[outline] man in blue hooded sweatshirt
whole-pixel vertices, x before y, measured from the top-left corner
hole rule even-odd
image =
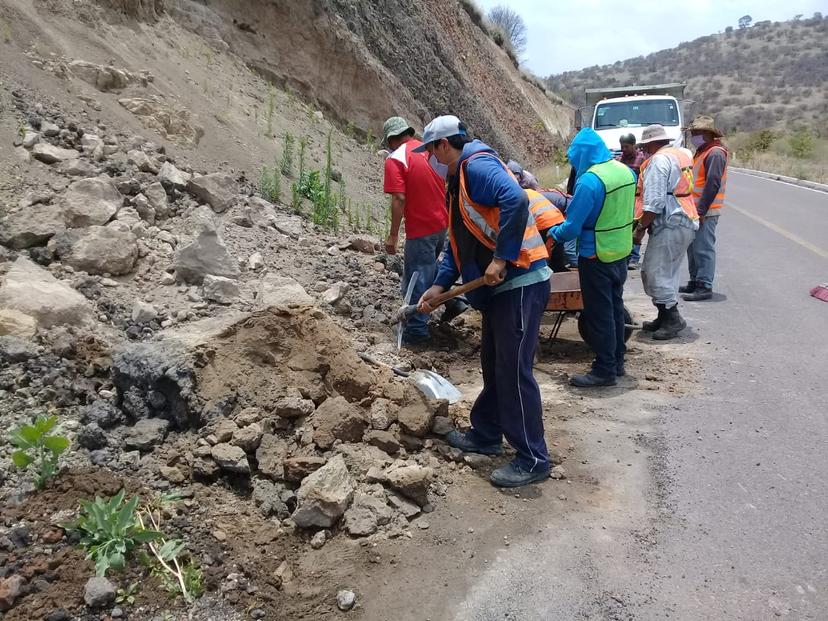
[[[616,384],[616,377],[625,375],[624,364],[625,345],[624,338],[623,288],[627,274],[627,259],[632,249],[636,176],[630,168],[615,160],[599,135],[590,128],[584,128],[575,137],[567,152],[568,158],[577,175],[574,192],[568,208],[565,222],[550,229],[548,234],[560,243],[578,238],[579,271],[584,307],[583,314],[587,329],[586,334],[588,343],[596,355],[590,372],[570,378],[570,384],[581,387],[611,386]]]
[[[418,310],[431,313],[430,299],[446,290],[461,276],[465,283],[484,276],[486,285],[467,294],[470,304],[482,312],[481,361],[484,386],[471,411],[472,429],[466,433],[452,431],[446,438],[449,444],[464,451],[490,455],[501,454],[503,436],[517,451],[516,459],[491,473],[491,483],[503,487],[516,487],[547,478],[551,468],[544,436],[540,390],[533,376],[533,363],[540,322],[550,291],[547,251],[530,212],[528,197],[494,150],[478,140],[471,140],[464,124],[456,116],[440,116],[424,129],[422,149],[429,152],[433,168],[448,167],[449,236],[451,249],[445,253],[433,286],[422,295]]]

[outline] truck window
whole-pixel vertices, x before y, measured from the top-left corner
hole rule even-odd
[[[675,100],[664,99],[666,100],[641,100],[625,102],[618,102],[599,104],[596,109],[595,120],[595,129],[600,129],[620,127],[643,127],[653,124],[660,124],[666,126],[679,126],[679,112]]]

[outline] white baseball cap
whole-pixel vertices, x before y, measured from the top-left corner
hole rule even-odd
[[[437,140],[457,135],[466,135],[466,130],[461,127],[461,122],[458,117],[451,115],[445,115],[437,117],[427,124],[423,132],[422,140],[423,144],[412,151],[417,152],[424,152],[428,144]]]

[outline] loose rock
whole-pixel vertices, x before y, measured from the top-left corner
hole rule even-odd
[[[84,296],[55,278],[47,271],[21,256],[12,265],[6,275],[5,281],[0,288],[0,309],[11,309],[32,317],[40,327],[50,327],[63,324],[82,325],[91,319],[92,310]]]
[[[176,277],[184,282],[201,285],[206,275],[210,275],[231,278],[235,278],[240,274],[238,264],[231,256],[215,230],[202,230],[193,242],[177,250],[174,262]]]
[[[335,524],[347,509],[354,495],[354,482],[347,469],[343,457],[338,455],[333,458],[321,468],[306,478],[302,483],[297,493],[298,506],[291,519],[300,527],[304,528],[315,526],[326,528]]]
[[[84,600],[87,606],[94,609],[102,608],[111,606],[114,602],[116,597],[116,588],[107,578],[95,576],[89,579],[86,584],[84,594]]]
[[[228,278],[206,274],[203,280],[203,298],[222,304],[229,304],[239,297],[240,293],[240,289],[238,281]]]
[[[104,274],[123,275],[132,271],[139,254],[137,240],[133,233],[102,226],[91,226],[81,229],[71,229],[57,234],[50,244],[63,263],[79,270],[98,275]]]
[[[231,175],[220,173],[214,173],[206,175],[194,177],[187,182],[187,191],[200,200],[209,204],[216,213],[222,213],[232,206],[238,195],[238,187]]]
[[[261,309],[275,307],[287,308],[294,306],[313,306],[313,300],[300,284],[292,278],[275,274],[267,274],[261,279],[256,298],[256,307]]]
[[[212,447],[211,452],[212,457],[221,469],[244,474],[250,473],[250,466],[244,450],[239,447],[225,443],[221,443]]]
[[[353,591],[347,590],[340,590],[337,595],[337,604],[338,608],[342,611],[347,611],[351,610],[354,606],[356,602],[356,595]]]
[[[71,184],[60,201],[66,226],[71,228],[75,228],[106,224],[116,213],[123,203],[123,197],[108,177],[98,177],[78,181]]]
[[[356,407],[340,396],[327,399],[314,413],[312,419],[315,430],[313,436],[314,442],[321,448],[325,449],[330,448],[336,439],[346,442],[357,442],[361,440],[369,422],[367,414],[360,408]]]
[[[403,465],[391,466],[386,470],[385,475],[390,485],[396,490],[422,507],[428,502],[427,494],[433,471],[429,468],[416,465]]]
[[[151,418],[140,420],[131,428],[127,432],[124,438],[124,443],[127,448],[136,449],[142,451],[146,451],[161,443],[166,435],[169,425],[169,421],[164,419]]]

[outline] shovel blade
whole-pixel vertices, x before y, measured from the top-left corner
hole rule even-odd
[[[453,404],[460,400],[462,395],[458,389],[446,379],[442,376],[430,370],[417,370],[409,374],[410,379],[421,392],[427,397],[431,399],[444,399]]]

